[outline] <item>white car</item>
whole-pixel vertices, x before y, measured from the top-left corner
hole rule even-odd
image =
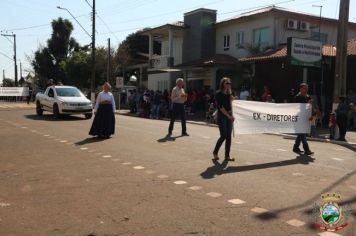
[[[40,93],[36,95],[36,113],[41,116],[43,113],[43,111],[47,111],[52,112],[55,118],[59,118],[63,114],[84,114],[86,119],[91,119],[92,115],[93,106],[90,100],[86,98],[83,94],[78,88],[71,86],[49,86],[44,93]]]

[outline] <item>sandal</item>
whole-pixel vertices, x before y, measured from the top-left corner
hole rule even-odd
[[[235,158],[226,157],[225,160],[230,161],[235,161]]]
[[[213,156],[212,160],[219,160],[219,158],[217,154],[215,153],[213,153],[214,158]]]

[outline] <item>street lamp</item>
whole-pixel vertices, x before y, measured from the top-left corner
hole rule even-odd
[[[323,6],[321,5],[312,5],[312,7],[319,7],[320,8],[319,21],[319,35],[318,38],[320,42],[321,39],[321,22],[322,10]]]
[[[58,9],[64,10],[68,12],[72,17],[79,25],[86,33],[91,39],[91,36],[86,30],[79,22],[74,16],[67,8],[62,8],[64,7],[57,6]]]
[[[1,36],[8,37],[13,37],[14,41],[14,56],[13,60],[14,58],[15,74],[15,85],[17,88],[18,84],[18,78],[17,67],[16,46],[16,34],[12,34],[14,33],[10,34],[1,34]]]
[[[95,0],[93,0],[93,4],[92,9],[93,9],[92,22],[93,20],[92,29],[92,35],[89,34],[79,22],[71,13],[67,8],[63,8],[59,6],[57,6],[57,8],[62,10],[66,10],[80,26],[92,40],[92,48],[91,46],[92,52],[92,63],[91,70],[92,68],[91,75],[90,85],[91,89],[91,101],[94,102],[95,100]]]

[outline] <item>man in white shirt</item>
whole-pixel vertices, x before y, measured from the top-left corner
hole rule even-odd
[[[186,131],[186,119],[185,115],[184,104],[187,99],[187,95],[184,90],[183,88],[184,82],[182,78],[178,78],[176,81],[176,85],[172,90],[171,96],[172,106],[172,111],[170,123],[168,131],[168,135],[172,135],[172,133],[174,125],[175,120],[177,116],[180,116],[181,120],[182,130],[182,136],[189,136],[187,132]]]

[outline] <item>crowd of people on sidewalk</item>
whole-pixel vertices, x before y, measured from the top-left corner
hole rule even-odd
[[[129,95],[128,100],[130,111],[130,113],[135,114],[140,117],[150,118],[155,119],[170,118],[172,109],[172,92],[167,90],[162,91],[158,90],[155,91],[146,89],[144,90],[135,90]],[[197,90],[193,89],[193,90],[188,91],[186,100],[184,103],[184,110],[187,115],[194,115],[198,112],[207,112],[211,109],[215,108],[215,103],[214,92],[211,90]]]

